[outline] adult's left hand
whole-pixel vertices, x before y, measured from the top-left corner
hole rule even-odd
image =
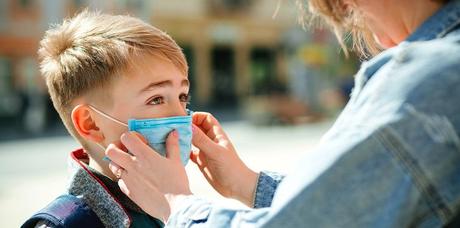
[[[131,154],[127,153],[114,144],[110,144],[105,151],[106,154],[112,161],[109,166],[111,170],[114,174],[119,176],[118,184],[123,192],[147,213],[166,222],[171,211],[171,207],[180,196],[190,195],[191,193],[188,180],[185,169],[180,160],[180,151],[178,141],[178,131],[173,131],[168,136],[166,143],[166,148],[167,152],[166,157],[162,156],[147,145],[142,139],[140,135],[134,132],[128,132],[123,134],[120,139],[122,143]]]

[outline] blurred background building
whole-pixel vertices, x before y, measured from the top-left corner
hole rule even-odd
[[[262,0],[107,0],[0,0],[0,122],[3,132],[0,139],[9,139],[21,137],[63,133],[62,126],[47,94],[43,79],[39,73],[37,53],[39,42],[50,25],[62,22],[63,18],[70,17],[85,8],[109,13],[134,15],[169,33],[182,47],[190,65],[190,79],[192,83],[192,109],[211,111],[223,119],[246,118],[257,124],[292,123],[311,121],[336,113],[343,105],[347,98],[352,85],[352,73],[356,70],[357,62],[353,57],[346,60],[333,35],[325,30],[317,29],[303,31],[297,20],[298,16],[293,1]]]

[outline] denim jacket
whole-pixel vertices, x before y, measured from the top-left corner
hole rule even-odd
[[[460,213],[460,1],[453,0],[428,19],[409,37],[397,46],[387,50],[364,63],[355,77],[356,82],[349,102],[331,129],[324,135],[316,149],[305,154],[299,160],[298,167],[284,177],[272,173],[262,172],[259,177],[255,195],[254,209],[237,210],[216,204],[195,196],[189,196],[182,201],[181,208],[173,212],[167,225],[173,227],[360,227],[438,227],[449,225]]]

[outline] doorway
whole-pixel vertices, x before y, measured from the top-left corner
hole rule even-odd
[[[212,49],[211,57],[212,63],[212,74],[213,80],[212,93],[211,104],[216,107],[237,107],[237,98],[235,86],[236,77],[235,72],[235,52],[233,48],[229,46],[217,46]]]

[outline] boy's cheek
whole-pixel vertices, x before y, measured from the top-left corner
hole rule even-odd
[[[119,126],[115,126],[117,127],[110,127],[106,129],[103,130],[105,137],[106,144],[108,145],[112,143],[116,145],[118,147],[122,149],[126,148],[121,144],[120,138],[123,133],[127,132],[127,129]]]
[[[121,141],[120,139],[115,141],[112,143],[122,150],[126,152],[128,152],[128,150]],[[140,133],[132,131],[131,133],[135,135],[137,137],[143,142],[146,144],[148,144],[147,140],[143,137]]]
[[[112,144],[113,144],[119,148],[120,149],[126,152],[128,151],[126,147],[122,144],[120,140],[115,140],[117,141],[113,141]]]

